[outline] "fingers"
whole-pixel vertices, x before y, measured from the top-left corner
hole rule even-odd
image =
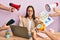
[[[54,17],[56,13],[54,14],[49,14],[50,17]]]
[[[52,14],[49,14],[50,17],[52,17]]]
[[[36,27],[31,31],[34,32],[35,32]]]
[[[19,14],[18,16],[21,21],[22,17],[21,14],[20,16]]]
[[[8,27],[5,23],[2,27],[3,28],[8,28],[9,26]]]
[[[53,11],[56,12],[57,8],[53,8]]]
[[[60,10],[57,8],[53,8],[54,12],[59,13],[60,13]]]
[[[15,10],[15,8],[11,7],[10,6],[10,10],[9,8],[10,12],[14,12]]]
[[[37,40],[37,37],[35,29],[36,29],[35,27],[32,31],[32,34],[31,32],[33,40]]]
[[[10,26],[8,26],[4,24],[0,29],[0,31],[9,29]]]

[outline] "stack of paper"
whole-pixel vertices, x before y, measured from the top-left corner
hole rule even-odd
[[[48,13],[43,11],[43,12],[40,13],[41,18],[39,20],[43,22],[44,23],[46,27],[52,23],[53,21],[53,20],[49,15],[48,17]]]

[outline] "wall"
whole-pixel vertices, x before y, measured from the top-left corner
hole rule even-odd
[[[44,11],[44,5],[48,3],[51,4],[55,2],[60,2],[60,0],[52,0],[54,1],[50,0],[5,0],[7,1],[3,0],[0,0],[0,3],[8,7],[10,7],[9,4],[9,3],[13,3],[21,5],[21,7],[19,11],[15,10],[12,14],[12,12],[5,11],[0,9],[0,27],[4,24],[8,22],[10,19],[14,19],[15,21],[14,25],[18,25],[19,20],[18,17],[19,14],[25,16],[26,8],[28,5],[33,5],[33,8],[34,6],[36,16],[39,15],[37,14],[43,11]],[[60,27],[59,23],[60,25],[60,23],[59,19],[60,21],[60,17],[59,18],[58,16],[53,18],[54,20],[54,22],[50,25],[47,27],[47,29],[52,28],[56,31],[60,31],[59,27],[60,29],[59,25]],[[58,8],[60,8],[59,6]],[[52,11],[51,13],[53,13]],[[60,4],[59,5],[60,7]]]

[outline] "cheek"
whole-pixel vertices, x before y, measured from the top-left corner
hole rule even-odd
[[[31,12],[30,14],[32,17],[33,13],[33,12]]]

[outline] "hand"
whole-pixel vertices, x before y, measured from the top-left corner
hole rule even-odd
[[[49,14],[50,17],[52,17],[52,14]]]
[[[44,33],[46,34],[51,32],[51,30],[46,30],[45,28]]]
[[[53,8],[54,12],[59,13],[60,13],[60,10],[56,8]]]
[[[57,8],[53,8],[53,11],[56,12]]]
[[[32,29],[31,32],[34,32],[36,28],[36,27]]]
[[[5,29],[7,29],[11,26],[7,26],[5,23],[2,27],[3,31]]]
[[[10,12],[14,12],[15,10],[15,8],[11,7],[9,9]]]
[[[21,16],[19,13],[18,16],[21,21],[24,17],[25,16]]]
[[[37,18],[40,19],[40,15],[38,15]]]
[[[54,14],[49,14],[50,17],[54,17],[56,15]]]
[[[18,14],[19,19],[22,20],[22,16]]]

